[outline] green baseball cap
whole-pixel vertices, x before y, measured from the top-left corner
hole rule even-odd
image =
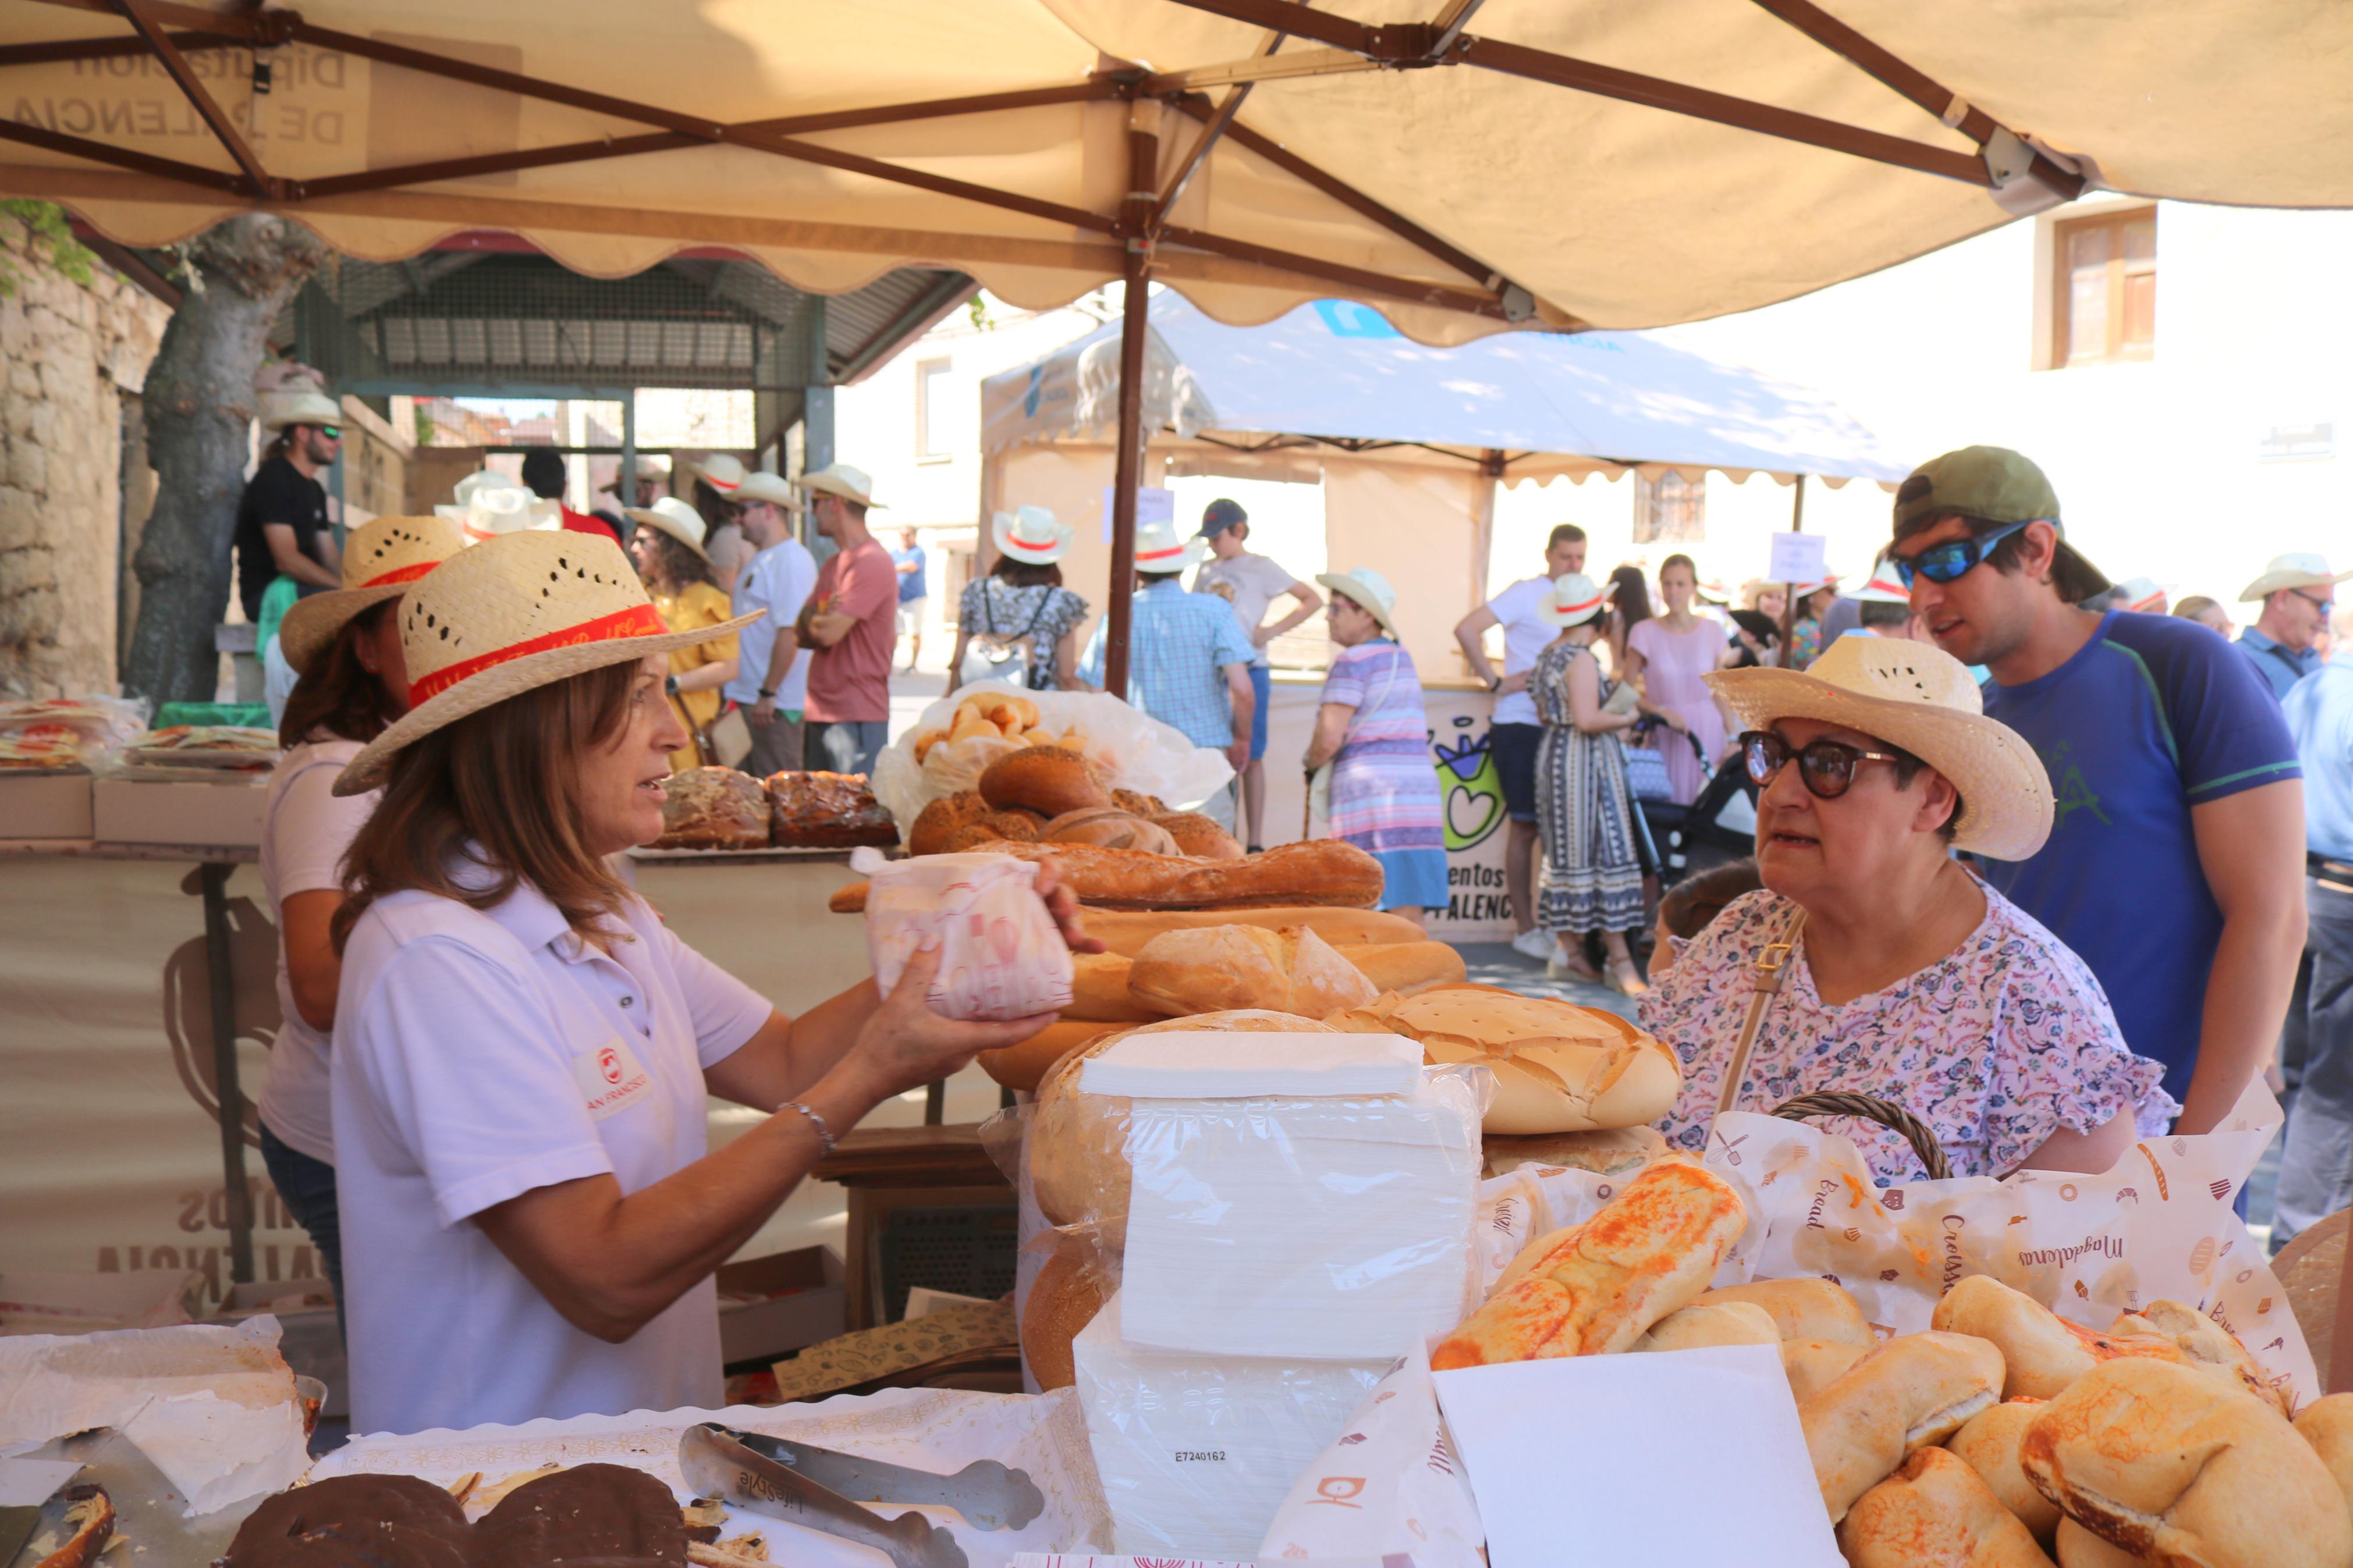
[[[2065,542],[2059,500],[2046,475],[2033,461],[2015,450],[1990,446],[1971,446],[1939,456],[1915,468],[1898,489],[1894,510],[1894,530],[1898,540],[1916,525],[1936,516],[1957,513],[1982,524],[1999,525],[2040,521],[2051,521],[2060,532],[2054,582],[2064,598],[2076,603],[2105,592],[2111,585],[2106,576]]]

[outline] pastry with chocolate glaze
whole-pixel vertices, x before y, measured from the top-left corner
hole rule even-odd
[[[471,1568],[543,1568],[556,1562],[604,1568],[687,1568],[686,1527],[679,1506],[667,1487],[642,1470],[591,1462],[528,1483],[507,1497],[474,1527]]]
[[[467,1568],[471,1534],[462,1509],[446,1489],[412,1476],[364,1474],[338,1477],[267,1498],[239,1529],[224,1561],[230,1568]]]

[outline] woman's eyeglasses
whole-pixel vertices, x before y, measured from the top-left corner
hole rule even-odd
[[[1750,731],[1738,737],[1744,763],[1749,777],[1761,787],[1769,785],[1793,756],[1799,763],[1800,780],[1810,793],[1820,799],[1835,799],[1844,795],[1852,784],[1856,765],[1863,762],[1898,763],[1905,760],[1894,752],[1865,750],[1828,739],[1818,739],[1800,748],[1792,748],[1781,736],[1770,731]]]
[[[1939,584],[1950,584],[1978,565],[2001,541],[2031,524],[2027,521],[2004,526],[1991,531],[1932,545],[1910,558],[1894,557],[1892,562],[1905,588],[1912,588],[1916,575]]]

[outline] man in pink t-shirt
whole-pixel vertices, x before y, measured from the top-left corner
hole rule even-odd
[[[871,537],[864,517],[873,505],[871,477],[856,468],[835,463],[797,481],[809,498],[810,516],[818,532],[839,548],[820,565],[814,587],[797,621],[800,646],[812,649],[805,712],[804,766],[813,771],[866,774],[887,740],[890,673],[894,647],[898,575],[891,552]]]

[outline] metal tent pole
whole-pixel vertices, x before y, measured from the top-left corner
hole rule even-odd
[[[1784,606],[1779,627],[1780,639],[1778,653],[1782,668],[1789,668],[1790,641],[1795,616],[1797,583],[1784,584]],[[1802,532],[1803,514],[1806,489],[1806,475],[1799,474],[1795,477],[1792,516],[1790,532]]]
[[[1129,127],[1130,174],[1124,221],[1126,225],[1116,461],[1114,479],[1112,548],[1106,616],[1104,672],[1106,689],[1124,698],[1127,694],[1137,505],[1145,437],[1143,411],[1152,239],[1146,226],[1156,197],[1158,136],[1153,128],[1157,107],[1141,101],[1132,107]]]
[[[625,540],[633,530],[625,514],[638,505],[636,485],[637,468],[636,388],[631,386],[624,391],[621,398],[622,447],[617,494],[624,518],[623,535]]]

